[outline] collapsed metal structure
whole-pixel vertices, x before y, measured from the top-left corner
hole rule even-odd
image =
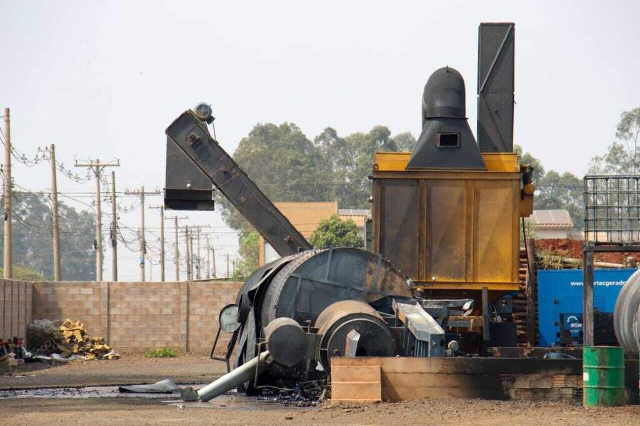
[[[225,360],[228,366],[233,350],[236,354],[233,372],[199,391],[197,397],[204,401],[237,386],[246,391],[255,391],[258,382],[282,386],[328,374],[333,356],[455,356],[461,353],[480,353],[488,346],[515,345],[515,326],[502,319],[511,309],[504,296],[518,290],[519,219],[532,213],[533,191],[530,167],[519,167],[513,148],[514,23],[492,23],[479,25],[478,112],[478,143],[473,136],[466,117],[466,93],[463,77],[452,67],[441,68],[432,74],[423,91],[422,131],[415,149],[409,153],[376,153],[373,166],[373,252],[352,248],[314,249],[213,138],[207,126],[214,118],[206,103],[184,113],[167,128],[167,178],[165,200],[167,208],[208,210],[212,208],[212,183],[282,257],[258,269],[242,286],[235,303],[220,313],[220,330],[232,333]]]

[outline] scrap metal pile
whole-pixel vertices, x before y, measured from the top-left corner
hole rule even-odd
[[[37,320],[30,324],[28,330],[28,342],[29,348],[41,355],[49,356],[55,354],[66,359],[84,359],[88,360],[99,359],[116,359],[120,357],[105,341],[103,337],[93,337],[89,335],[80,321],[73,321],[67,318],[60,326],[56,327],[53,322],[46,320]]]

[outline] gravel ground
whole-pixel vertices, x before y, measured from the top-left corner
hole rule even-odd
[[[313,409],[300,409],[288,408],[261,410],[254,407],[247,409],[207,408],[206,403],[170,405],[163,401],[136,399],[24,399],[0,400],[0,409],[4,425],[60,425],[71,426],[91,424],[108,425],[116,424],[121,425],[274,425],[394,425],[417,424],[469,426],[480,425],[500,425],[519,426],[559,424],[580,426],[631,425],[638,424],[640,417],[640,406],[605,409],[585,409],[581,407],[547,403],[505,402],[454,399],[440,400],[433,399],[399,403],[385,403],[369,405],[330,406],[326,405]]]
[[[52,425],[77,426],[95,423],[101,425],[151,425],[158,424],[205,425],[384,425],[422,424],[467,426],[480,425],[546,425],[556,424],[582,426],[629,425],[640,424],[640,406],[603,409],[585,409],[579,406],[553,403],[448,399],[433,399],[400,403],[386,403],[366,405],[336,405],[324,404],[318,408],[292,408],[266,403],[231,404],[223,401],[208,403],[184,403],[171,396],[156,399],[124,397],[120,398],[0,398],[0,425]],[[224,372],[223,364],[211,361],[205,356],[187,356],[170,359],[147,359],[140,356],[125,356],[122,360],[77,362],[59,366],[22,366],[19,374],[25,377],[0,375],[0,389],[88,386],[140,383],[151,383],[169,377],[177,383],[202,383],[210,381]]]
[[[12,375],[6,375],[6,370],[0,372],[0,389],[50,387],[65,387],[152,383],[168,378],[177,383],[207,383],[227,372],[223,363],[210,360],[208,356],[188,355],[183,355],[176,358],[145,358],[141,355],[124,355],[120,360],[110,360],[76,361],[65,364],[58,364],[32,363],[19,366],[18,374]]]

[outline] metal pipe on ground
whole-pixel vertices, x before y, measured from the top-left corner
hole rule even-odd
[[[256,374],[256,369],[258,369],[257,374],[259,374],[266,369],[271,362],[271,357],[269,351],[264,351],[258,356],[221,377],[208,385],[197,391],[197,399],[204,402],[208,401],[231,390],[244,383],[254,378]],[[194,396],[193,393],[187,393],[183,392],[181,396],[183,400],[194,400],[188,396]]]

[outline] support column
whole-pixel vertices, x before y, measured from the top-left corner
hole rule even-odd
[[[180,285],[180,313],[179,317],[180,329],[180,335],[181,349],[185,352],[189,352],[190,348],[189,341],[189,281],[184,281],[177,284]]]
[[[102,334],[106,342],[110,344],[110,293],[109,289],[110,283],[108,282],[100,282],[100,314],[101,322]]]
[[[594,346],[594,318],[593,314],[594,306],[593,294],[594,290],[594,256],[593,245],[589,244],[585,244],[583,254],[584,254],[583,275],[583,346]]]

